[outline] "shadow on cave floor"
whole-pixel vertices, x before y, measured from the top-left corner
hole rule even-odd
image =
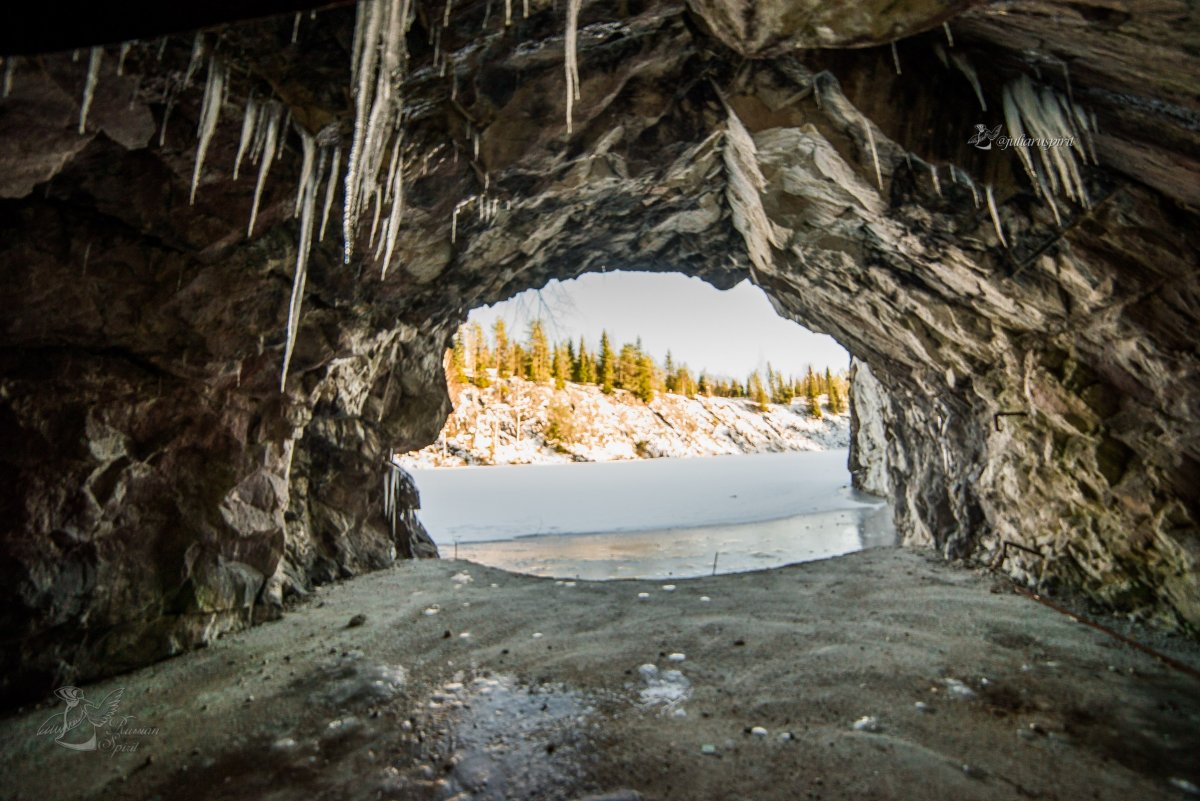
[[[785,568],[661,584],[650,581],[569,582],[522,576],[464,561],[438,560],[406,564],[317,591],[309,602],[281,620],[221,639],[211,647],[81,689],[92,702],[123,688],[115,718],[99,728],[95,752],[62,748],[38,727],[65,709],[58,697],[0,721],[6,797],[17,799],[298,799],[302,798],[487,799],[648,799],[1175,798],[1199,784],[1200,699],[1195,680],[1014,593],[992,579],[911,550],[882,548]]]

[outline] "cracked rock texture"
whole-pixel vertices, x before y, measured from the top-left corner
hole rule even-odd
[[[1195,9],[1183,2],[870,3],[834,16],[820,3],[585,2],[579,28],[580,93],[571,137],[564,131],[563,8],[537,1],[510,26],[483,1],[442,5],[416,0],[405,81],[405,212],[397,246],[401,262],[381,281],[364,219],[356,259],[343,265],[336,216],[312,254],[299,333],[285,391],[278,383],[299,222],[293,216],[301,143],[292,129],[266,183],[254,237],[245,236],[257,167],[231,178],[246,98],[272,96],[288,105],[292,125],[349,146],[354,8],[341,6],[302,20],[294,44],[292,15],[213,28],[202,35],[233,75],[193,206],[188,203],[205,66],[186,82],[194,35],[134,43],[117,76],[118,47],[107,47],[84,135],[77,131],[88,53],[16,58],[0,116],[0,617],[5,703],[202,645],[226,630],[278,614],[283,598],[322,582],[436,552],[415,519],[416,491],[402,480],[396,521],[383,515],[388,454],[433,442],[450,408],[442,373],[442,349],[469,309],[548,282],[611,267],[682,271],[726,288],[748,276],[767,291],[779,313],[839,339],[856,358],[854,474],[862,487],[892,496],[904,540],[1000,567],[1031,585],[1080,589],[1108,608],[1195,632],[1199,626],[1200,377],[1197,373],[1197,213],[1200,161]],[[1013,150],[979,150],[966,143],[976,124],[1002,124],[1001,87],[1024,74],[1096,115],[1098,167],[1083,168],[1089,209],[1058,198],[1059,222],[1033,190]],[[1003,244],[984,197],[991,187]]]

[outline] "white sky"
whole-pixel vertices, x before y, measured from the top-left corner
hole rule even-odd
[[[584,336],[592,350],[597,347],[602,329],[607,329],[615,348],[641,336],[644,348],[659,362],[669,349],[676,363],[687,363],[694,373],[706,368],[710,374],[743,377],[753,370],[764,368],[767,362],[787,374],[801,374],[810,363],[820,371],[827,365],[836,371],[848,367],[849,355],[833,338],[811,332],[797,324],[779,317],[762,290],[746,281],[724,292],[700,280],[673,273],[614,272],[589,274],[567,282],[553,281],[540,291],[530,290],[502,303],[470,312],[470,322],[479,322],[488,332],[496,319],[504,319],[510,335],[525,339],[531,319],[542,318],[553,341]]]

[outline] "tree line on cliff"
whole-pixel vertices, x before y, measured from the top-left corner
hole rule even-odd
[[[455,382],[485,388],[497,381],[516,377],[535,382],[552,382],[561,390],[567,382],[596,385],[606,394],[622,389],[649,404],[658,392],[686,396],[749,397],[765,411],[769,403],[790,405],[797,396],[805,399],[810,414],[818,419],[823,415],[819,396],[826,395],[829,411],[838,414],[847,411],[848,385],[844,375],[834,373],[827,367],[822,374],[809,366],[804,376],[785,375],[768,363],[765,371],[753,370],[744,380],[710,375],[705,369],[696,374],[685,364],[675,362],[669,350],[661,364],[645,351],[640,339],[616,347],[606,331],[602,332],[598,348],[592,351],[584,338],[551,342],[540,319],[531,322],[524,340],[511,336],[503,320],[497,320],[488,334],[478,322],[462,325],[454,336],[448,358],[448,376]]]

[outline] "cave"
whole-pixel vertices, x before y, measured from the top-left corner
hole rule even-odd
[[[389,456],[432,443],[450,411],[441,358],[468,310],[620,262],[695,276],[725,289],[747,278],[767,292],[778,314],[836,338],[853,354],[851,470],[859,487],[890,498],[902,543],[959,564],[991,567],[1032,591],[1078,595],[1098,610],[1193,638],[1200,629],[1200,380],[1197,351],[1200,142],[1196,8],[1184,3],[930,2],[831,4],[761,0],[446,2],[372,0],[321,7],[293,0],[198,12],[81,16],[55,30],[6,23],[0,120],[0,515],[1,703],[11,709],[55,689],[151,664],[279,616],[290,601],[326,584],[438,553],[415,519],[416,491]],[[1072,140],[1062,149],[1004,146],[1024,135]]]

